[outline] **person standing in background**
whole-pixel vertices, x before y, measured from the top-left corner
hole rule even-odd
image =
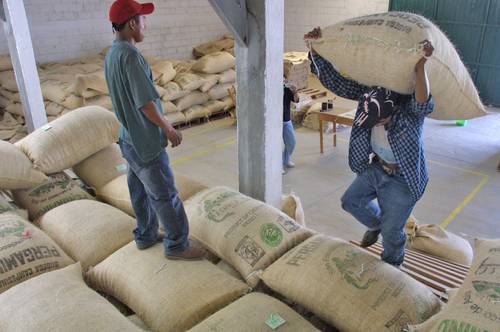
[[[291,159],[296,144],[296,140],[294,128],[291,119],[291,102],[297,103],[299,100],[296,87],[289,82],[284,75],[284,84],[283,107],[283,139],[284,143],[283,158],[283,167],[282,174],[286,174],[287,169],[295,167],[295,163]]]

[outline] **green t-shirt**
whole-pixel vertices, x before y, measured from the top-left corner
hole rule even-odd
[[[148,119],[140,109],[150,101],[154,101],[159,110],[163,114],[163,107],[155,87],[151,69],[147,62],[136,47],[127,41],[115,40],[105,59],[105,75],[114,111],[121,124],[120,135],[121,139],[131,144],[144,162],[148,162],[155,158],[167,145],[168,141],[162,130]]]

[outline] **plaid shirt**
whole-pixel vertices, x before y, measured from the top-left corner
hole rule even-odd
[[[428,175],[423,146],[423,126],[425,117],[434,110],[434,103],[431,95],[426,103],[418,103],[413,95],[401,95],[403,102],[395,106],[392,124],[388,131],[388,140],[415,202],[422,197],[428,182]],[[312,54],[315,64],[311,63],[311,71],[317,75],[316,66],[319,72],[319,79],[325,87],[341,97],[359,101],[356,114],[363,112],[363,104],[360,98],[371,88],[344,77],[326,60],[316,54]],[[372,151],[371,142],[371,130],[353,126],[349,146],[349,165],[352,171],[359,174],[366,170],[369,164]]]

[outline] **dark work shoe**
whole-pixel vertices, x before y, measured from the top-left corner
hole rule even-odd
[[[153,246],[158,243],[160,243],[163,241],[164,237],[164,235],[162,234],[158,234],[156,241],[155,241],[151,243],[144,243],[140,244],[136,242],[136,245],[139,250],[144,250],[149,248]]]
[[[165,257],[170,260],[181,260],[190,261],[201,260],[205,258],[206,252],[205,250],[197,246],[192,246],[182,252],[176,253],[165,254]]]
[[[365,233],[360,244],[361,247],[365,248],[370,246],[376,243],[378,240],[379,235],[381,231],[379,230],[369,230],[365,232]]]

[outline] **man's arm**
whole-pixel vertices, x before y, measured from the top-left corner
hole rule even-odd
[[[173,148],[180,145],[182,141],[182,134],[174,128],[171,125],[163,115],[161,114],[156,105],[153,101],[150,101],[141,108],[141,112],[145,115],[147,119],[163,130],[165,134],[171,143]]]
[[[292,93],[292,102],[297,103],[299,102],[299,96],[297,90],[297,88],[293,85],[289,85],[288,88]]]
[[[344,77],[334,68],[332,64],[313,51],[310,52],[311,64],[311,70],[319,79],[322,84],[328,89],[337,95],[344,98],[354,100],[358,100],[363,93],[368,89],[368,87],[357,82]]]
[[[415,83],[415,91],[412,112],[416,114],[425,116],[431,113],[434,109],[434,104],[430,95],[430,87],[425,67],[426,62],[428,57],[432,56],[434,49],[432,45],[427,39],[422,42],[425,56],[420,59],[417,63],[415,67],[416,80]]]
[[[336,70],[332,64],[323,58],[313,50],[310,40],[316,40],[322,37],[322,33],[321,28],[317,27],[308,33],[304,35],[304,39],[311,51],[309,52],[308,56],[311,61],[311,70],[319,79],[322,84],[328,89],[337,95],[341,97],[353,100],[358,100],[361,96],[369,87],[362,85],[355,81],[345,78]]]
[[[146,117],[151,122],[163,130],[166,136],[171,143],[173,147],[178,146],[182,140],[182,135],[172,127],[157,107],[154,101],[160,97],[149,75],[145,70],[140,57],[136,54],[131,54],[126,61],[126,71],[125,71],[131,90],[131,97],[137,109],[141,111]]]

